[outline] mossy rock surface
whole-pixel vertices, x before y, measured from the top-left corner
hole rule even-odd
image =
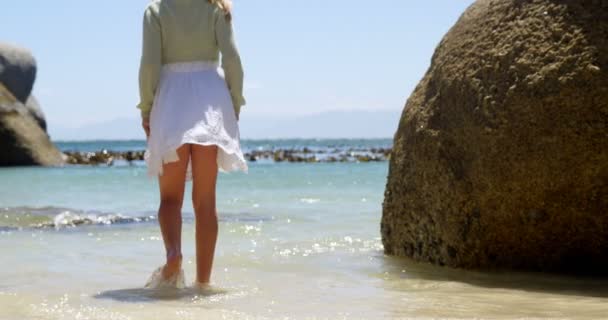
[[[395,137],[383,207],[381,231],[386,254],[406,256],[440,265],[467,268],[507,268],[527,270],[588,273],[593,272],[608,273],[608,1],[506,0],[479,0],[470,7],[443,39],[433,55],[430,68],[407,102]]]

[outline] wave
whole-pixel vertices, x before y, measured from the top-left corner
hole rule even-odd
[[[11,208],[0,208],[0,231],[28,228],[39,229],[46,229],[51,228],[58,229],[70,227],[93,225],[109,225],[147,222],[157,219],[153,216],[145,216],[133,217],[120,214],[78,210],[74,209],[57,207],[15,207]]]
[[[56,207],[24,207],[12,207],[0,208],[0,232],[5,232],[26,229],[57,229],[72,228],[86,226],[120,225],[127,224],[144,223],[156,221],[156,213],[150,215],[130,216],[117,213],[111,213],[95,211],[87,211],[68,208]],[[275,219],[274,218],[246,213],[241,213],[237,214],[227,214],[219,218],[220,222],[262,222]],[[185,215],[184,220],[186,221],[193,220],[193,217]]]

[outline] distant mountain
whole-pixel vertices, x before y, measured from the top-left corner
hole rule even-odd
[[[241,124],[241,137],[251,139],[274,138],[392,138],[397,128],[401,112],[397,110],[368,111],[354,110],[352,111],[334,111],[304,116],[292,117],[267,117],[253,116],[248,119],[245,115]]]
[[[350,111],[335,111],[303,116],[274,116],[248,115],[244,112],[240,121],[241,139],[252,139],[305,138],[392,138],[396,130],[401,114],[401,110],[383,110],[377,111],[354,110]],[[112,140],[143,139],[144,137],[139,118],[121,118],[75,128],[57,127],[50,124],[49,132],[53,140],[95,140],[99,139]]]
[[[141,139],[145,139],[140,119],[136,118],[121,118],[112,120],[76,127],[64,127],[56,126],[51,123],[49,125],[48,131],[53,141],[64,140],[120,140]]]

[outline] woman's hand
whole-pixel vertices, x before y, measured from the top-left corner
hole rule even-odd
[[[149,118],[142,118],[142,126],[145,132],[146,136],[146,138],[149,138],[150,134],[150,129]]]

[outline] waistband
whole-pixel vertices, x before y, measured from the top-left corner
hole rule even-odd
[[[217,69],[219,66],[219,62],[215,61],[194,61],[190,62],[184,62],[164,64],[162,67],[163,70],[175,72],[184,72],[201,71]]]

